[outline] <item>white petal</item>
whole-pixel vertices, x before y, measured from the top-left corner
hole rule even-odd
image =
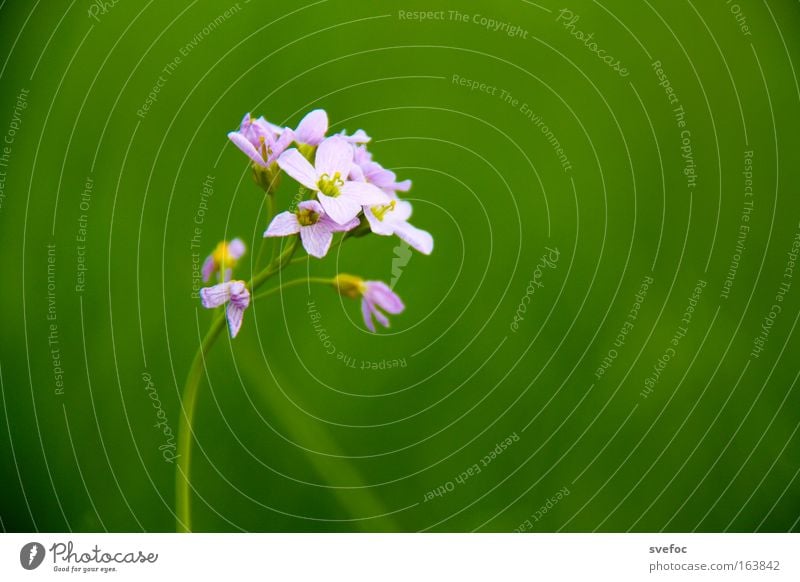
[[[245,136],[238,132],[231,132],[227,135],[231,141],[254,162],[262,166],[266,166],[266,163],[260,153]]]
[[[233,304],[229,304],[226,309],[226,313],[231,337],[235,338],[240,330],[243,320],[244,309],[241,308]]]
[[[299,224],[296,213],[286,211],[279,214],[273,219],[264,234],[264,237],[288,236],[289,235],[294,234],[300,231],[300,224]]]
[[[412,225],[407,222],[394,224],[394,231],[397,236],[421,253],[428,255],[432,252],[434,244],[433,238],[431,234]]]
[[[340,137],[332,137],[323,141],[319,146],[316,153],[315,162],[316,173],[320,176],[326,174],[331,178],[338,172],[342,179],[346,179],[349,173],[353,157],[353,147]]]
[[[230,296],[230,283],[224,282],[210,287],[200,289],[200,292],[201,301],[204,308],[215,308],[221,306],[229,300]]]
[[[346,224],[358,215],[361,210],[361,205],[357,202],[343,195],[336,197],[331,197],[318,192],[317,196],[327,215],[337,223],[341,225]]]
[[[371,231],[376,234],[384,236],[389,236],[394,234],[394,229],[392,224],[378,219],[371,210],[371,207],[365,206],[364,209],[364,213],[370,226]]]
[[[293,148],[284,152],[277,160],[278,165],[292,177],[304,186],[313,190],[317,190],[317,185],[318,177],[313,167],[308,161],[297,149]]]
[[[321,143],[328,129],[328,120],[327,113],[321,109],[317,109],[310,112],[303,118],[295,131],[295,140],[299,143],[311,145],[317,145]]]
[[[304,247],[308,254],[317,258],[321,258],[326,255],[330,247],[333,237],[332,233],[323,222],[305,227],[303,227],[300,232],[302,242]]]
[[[372,184],[361,182],[354,182],[350,181],[345,183],[341,188],[342,194],[340,197],[345,197],[363,206],[387,205],[391,200],[388,195]]]

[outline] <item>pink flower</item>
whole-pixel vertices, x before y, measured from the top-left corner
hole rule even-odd
[[[385,283],[378,281],[365,281],[362,302],[362,313],[366,326],[370,331],[375,332],[375,326],[373,320],[373,316],[387,329],[390,325],[389,321],[383,311],[385,311],[390,314],[398,314],[402,312],[405,307],[402,301]]]
[[[228,133],[228,138],[257,165],[261,167],[269,167],[286,149],[290,145],[294,138],[292,130],[288,128],[281,128],[266,121],[263,117],[253,118],[248,112],[244,117],[238,131]]]
[[[205,260],[202,269],[203,281],[207,283],[214,273],[219,272],[221,281],[226,281],[231,278],[232,270],[240,258],[245,254],[246,250],[244,242],[240,238],[235,238],[229,242],[221,241],[210,255]]]
[[[314,167],[296,148],[289,149],[278,158],[278,165],[298,182],[315,192],[326,214],[340,225],[346,225],[360,213],[362,206],[388,204],[390,200],[386,194],[376,187],[365,182],[347,181],[353,158],[353,147],[338,135],[324,140],[317,148]]]
[[[244,282],[237,280],[220,283],[217,285],[201,289],[200,294],[203,307],[210,309],[227,304],[226,309],[226,315],[229,327],[231,337],[235,338],[241,328],[244,310],[249,306],[250,300],[250,294]]]
[[[397,191],[406,192],[411,188],[411,180],[405,180],[398,183],[396,175],[393,171],[386,169],[380,164],[372,160],[372,155],[365,146],[360,146],[355,148],[353,163],[350,174],[351,179],[358,181],[364,181],[373,184],[394,198]]]
[[[406,309],[401,299],[385,283],[378,281],[365,281],[358,277],[346,274],[338,274],[334,280],[334,285],[342,296],[353,298],[362,297],[362,313],[366,327],[372,332],[376,332],[373,317],[387,329],[390,325],[389,321],[384,312],[397,315]]]
[[[373,233],[384,236],[396,235],[401,239],[420,252],[427,255],[433,251],[433,238],[431,234],[412,225],[408,221],[412,213],[412,207],[409,202],[398,199],[392,201],[387,205],[364,207],[364,213]]]
[[[329,125],[327,113],[322,109],[315,109],[304,116],[304,117],[294,131],[294,141],[299,144],[314,146],[319,145],[325,138]]]
[[[307,114],[301,121],[293,133],[295,142],[300,145],[313,146],[317,146],[324,140],[329,127],[329,121],[326,111],[322,109],[315,109]],[[348,136],[345,131],[339,132],[338,136],[350,143],[366,143],[371,139],[363,130],[359,129],[352,135]]]
[[[345,225],[340,225],[327,216],[319,201],[301,201],[296,212],[284,212],[279,214],[273,219],[264,235],[266,237],[273,237],[288,236],[299,232],[304,247],[309,255],[320,258],[326,255],[330,247],[334,232],[341,232],[350,230],[359,224],[358,219],[353,219]]]

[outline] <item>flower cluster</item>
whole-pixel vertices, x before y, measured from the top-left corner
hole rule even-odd
[[[294,208],[275,214],[264,233],[265,238],[298,237],[308,256],[320,259],[327,255],[338,232],[344,237],[373,233],[380,236],[396,236],[424,255],[433,251],[433,238],[429,233],[410,224],[412,205],[398,196],[411,188],[411,180],[398,181],[395,173],[376,162],[366,145],[372,140],[362,129],[350,135],[344,131],[328,136],[329,125],[327,113],[320,108],[307,114],[295,129],[274,125],[261,117],[244,116],[238,130],[229,133],[228,137],[250,160],[255,182],[265,191],[269,207],[273,208],[282,173],[298,182],[303,199]],[[229,242],[222,241],[204,263],[203,276],[206,282],[217,272],[221,283],[201,290],[202,305],[207,308],[225,306],[231,336],[235,337],[256,286],[288,264],[280,257],[266,268],[266,277],[254,276],[250,283],[232,279],[233,269],[245,252],[244,243],[237,238]],[[389,323],[386,313],[396,315],[404,310],[404,303],[386,284],[378,281],[367,281],[351,275],[340,274],[326,281],[344,296],[362,299],[362,311],[365,324],[370,331],[375,331],[374,319],[387,328]]]

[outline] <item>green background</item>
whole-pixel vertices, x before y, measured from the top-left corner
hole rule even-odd
[[[30,91],[12,141],[0,211],[0,263],[4,272],[0,344],[2,528],[9,531],[169,531],[174,529],[174,470],[158,451],[164,440],[142,374],[150,374],[172,431],[177,430],[182,382],[211,315],[192,296],[192,235],[204,179],[214,176],[214,190],[202,228],[201,257],[221,239],[239,236],[256,246],[266,225],[260,190],[252,183],[245,157],[225,139],[247,110],[292,127],[310,108],[326,108],[334,131],[366,129],[377,160],[413,180],[414,224],[433,233],[436,247],[429,258],[416,253],[400,269],[395,288],[408,308],[377,336],[365,332],[357,303],[324,288],[298,287],[252,306],[236,341],[221,340],[212,350],[198,404],[193,475],[194,528],[203,531],[797,531],[800,512],[797,324],[800,313],[800,282],[789,287],[759,358],[750,353],[782,282],[800,217],[798,48],[800,9],[795,1],[738,2],[751,34],[745,35],[725,1],[570,2],[346,2],[286,3],[243,1],[208,34],[201,32],[235,2],[118,2],[92,20],[89,2],[6,2],[0,4],[0,132],[11,130],[18,93]],[[397,239],[372,237],[347,242],[337,254],[309,266],[313,276],[347,272],[390,282]],[[686,187],[680,128],[651,64],[659,59],[684,109],[698,176],[695,189]],[[687,332],[649,397],[639,394],[678,326],[699,278],[707,282]],[[56,308],[64,391],[57,395],[48,337],[47,244],[55,244]],[[746,150],[753,150],[753,211],[729,298],[720,297],[742,224]],[[617,359],[599,380],[594,373],[612,347],[646,275],[654,281]],[[564,6],[580,17],[574,25],[626,66],[631,75],[620,77],[556,19]],[[516,332],[511,324],[546,247],[559,249],[558,263],[544,270]],[[76,292],[79,215],[87,214],[86,288]],[[306,311],[313,299],[331,342],[356,368],[327,353]],[[572,165],[565,171],[546,135],[519,110],[524,103],[544,120]],[[514,432],[520,439],[462,484],[455,480]],[[484,28],[476,14],[521,27],[518,37]],[[445,20],[420,22],[400,18],[414,10],[444,10]],[[453,74],[499,88],[494,96],[453,83]],[[360,362],[405,359],[405,368],[362,371]],[[161,74],[166,80],[146,116],[136,116]],[[79,208],[87,176],[94,182],[89,211]],[[278,199],[285,207],[294,192],[287,178]],[[186,54],[170,75],[162,71],[183,49]],[[301,264],[284,272],[288,280],[305,275]],[[248,253],[240,276],[248,277],[254,253]],[[467,15],[467,23],[450,19],[450,9]],[[503,102],[502,89],[519,102]]]

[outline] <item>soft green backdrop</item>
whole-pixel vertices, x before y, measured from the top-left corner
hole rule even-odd
[[[202,226],[201,257],[223,238],[239,236],[256,246],[267,223],[244,157],[224,137],[248,110],[293,127],[310,108],[325,107],[335,130],[365,128],[378,161],[414,181],[415,224],[432,232],[437,246],[430,257],[413,254],[395,284],[408,309],[376,337],[364,332],[357,303],[320,288],[310,291],[331,342],[356,368],[327,353],[307,313],[308,292],[302,287],[253,306],[236,341],[215,345],[199,400],[193,473],[195,529],[215,531],[557,531],[797,531],[800,512],[797,323],[800,312],[800,282],[790,286],[758,359],[749,354],[779,289],[800,218],[798,193],[800,9],[795,1],[571,1],[575,26],[631,71],[620,77],[557,20],[560,3],[324,0],[315,3],[118,1],[102,10],[87,1],[0,3],[0,131],[11,137],[0,208],[0,263],[2,270],[0,516],[4,530],[147,531],[173,530],[174,468],[158,450],[165,442],[142,374],[150,374],[172,431],[181,413],[179,391],[195,349],[211,318],[192,297],[192,234],[204,180],[213,175],[213,194]],[[349,242],[310,272],[328,276],[343,271],[390,282],[397,240],[369,238]],[[679,324],[698,278],[707,282],[687,332],[648,399],[639,395]],[[680,130],[651,63],[659,60],[686,113],[698,186],[688,189]],[[745,150],[753,150],[753,208],[730,296],[720,297],[742,224]],[[57,394],[48,335],[48,244],[55,244],[55,311],[64,389]],[[637,320],[613,364],[598,381],[594,372],[612,347],[646,275],[654,278]],[[556,268],[545,268],[517,331],[510,327],[546,246],[560,251]],[[86,215],[86,287],[76,292],[80,215]],[[524,115],[523,103],[546,123],[572,165],[565,171],[545,133]],[[480,460],[514,432],[520,439],[484,467]],[[362,362],[403,359],[405,368],[362,371]],[[419,22],[402,17],[416,10],[443,10],[444,19]],[[482,16],[520,28],[515,37],[481,25]],[[453,83],[453,74],[497,88],[494,95]],[[161,75],[162,85],[148,113],[136,116]],[[86,177],[93,181],[90,206],[80,209]],[[459,483],[455,478],[477,463],[482,470]],[[287,179],[279,199],[287,205],[293,193]],[[441,487],[447,492],[426,502],[426,493]],[[21,90],[28,90],[25,109],[16,106]],[[739,28],[736,5],[751,33]]]

